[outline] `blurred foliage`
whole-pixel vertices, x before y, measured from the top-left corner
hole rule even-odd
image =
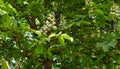
[[[105,0],[107,1],[101,0],[0,0],[0,68],[3,69],[68,69],[120,69],[120,11],[119,7],[120,5],[119,0]]]

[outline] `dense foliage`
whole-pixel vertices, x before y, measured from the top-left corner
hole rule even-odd
[[[120,4],[119,0],[0,0],[0,68],[3,69],[120,69],[120,13],[119,4]]]

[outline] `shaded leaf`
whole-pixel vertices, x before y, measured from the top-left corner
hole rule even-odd
[[[50,48],[49,48],[47,52],[48,56],[48,58],[51,58],[52,60],[52,56],[53,56],[51,51]]]
[[[115,69],[115,65],[113,63],[109,63],[107,66],[107,69]]]
[[[42,45],[38,45],[35,50],[35,54],[38,54],[36,55],[43,53],[43,46]]]
[[[104,52],[108,52],[109,50],[109,46],[105,45],[106,46],[102,46],[102,48]]]
[[[103,11],[100,9],[96,9],[95,12],[96,14],[100,15],[104,15]]]
[[[112,58],[116,61],[116,63],[120,64],[120,55],[117,55]]]
[[[109,51],[110,46],[111,47],[115,48],[116,44],[117,44],[117,40],[115,39],[114,39],[110,41],[106,41],[99,43],[97,43],[97,46],[102,47],[103,51],[105,52]]]
[[[108,44],[108,46],[110,46],[114,48],[115,48],[116,44],[117,44],[117,40],[115,39],[111,40]]]

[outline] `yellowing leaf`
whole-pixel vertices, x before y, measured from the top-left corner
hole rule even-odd
[[[51,39],[51,38],[57,36],[55,35],[57,34],[54,33],[50,34],[48,38],[47,39],[49,43]]]
[[[62,38],[70,40],[72,43],[73,39],[73,38],[66,34],[61,34],[61,36]]]
[[[70,36],[66,34],[61,34],[61,38],[62,37],[66,39],[70,40]]]
[[[8,62],[5,60],[0,60],[0,61],[2,64],[1,69],[10,69]]]
[[[66,34],[60,34],[58,38],[59,41],[61,45],[65,45],[65,43],[64,39],[71,40],[69,41],[73,42],[73,38]]]
[[[56,35],[57,34],[54,33],[50,34],[51,35],[47,38],[55,37]]]
[[[41,32],[33,29],[30,29],[31,31],[39,36],[41,35]]]

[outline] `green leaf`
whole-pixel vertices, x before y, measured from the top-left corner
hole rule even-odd
[[[115,65],[113,63],[109,63],[107,66],[107,69],[115,69]]]
[[[5,60],[0,60],[0,61],[2,64],[2,65],[1,69],[10,69],[8,62]]]
[[[20,4],[22,4],[22,0],[20,0],[16,1]]]
[[[65,44],[63,37],[59,36],[58,39],[60,43],[60,44],[64,46]]]
[[[104,52],[108,52],[109,50],[109,46],[105,45],[106,46],[102,46]]]
[[[20,26],[21,29],[28,30],[30,29],[31,31],[29,24],[25,23],[21,23]]]
[[[4,4],[3,0],[0,0],[0,6],[2,6]]]
[[[35,29],[30,29],[31,31],[39,36],[41,36],[41,32],[39,31],[33,30]]]
[[[38,54],[36,55],[43,53],[43,46],[42,45],[38,45],[35,50],[35,52],[34,50],[35,54]]]
[[[4,12],[6,13],[3,13],[2,18],[2,22],[5,27],[9,27],[11,22],[11,18],[9,17],[8,13]]]
[[[72,27],[75,23],[76,22],[71,22],[70,20],[69,24],[66,24],[65,27],[66,28],[68,29]],[[80,26],[80,23],[76,23],[76,25]]]
[[[115,39],[114,39],[110,41],[107,45],[113,47],[114,49],[117,43],[117,40]]]
[[[72,43],[73,39],[73,38],[66,34],[61,34],[61,37],[65,39],[70,40]]]
[[[57,34],[53,33],[51,34],[50,34],[48,38],[51,38],[57,36],[55,35]]]
[[[82,25],[90,25],[90,22],[89,22],[85,20],[81,20],[80,23]]]
[[[109,20],[114,20],[117,16],[114,14],[109,14],[108,16]]]
[[[95,12],[96,14],[100,15],[104,15],[103,11],[100,9],[96,9]]]
[[[57,34],[54,33],[50,34],[48,38],[47,39],[49,43],[51,39],[52,38],[56,36],[56,35]]]
[[[37,42],[35,42],[29,47],[32,48],[36,46],[38,41],[39,40],[36,40]]]
[[[47,52],[48,56],[48,58],[51,58],[52,60],[52,56],[53,56],[51,51],[50,48],[49,48]]]
[[[12,14],[18,12],[14,9],[16,8],[13,8],[13,6],[9,4],[6,6],[6,10]]]
[[[65,34],[61,34],[61,37],[69,40],[71,39],[69,35]]]
[[[73,38],[66,34],[60,34],[58,37],[58,39],[60,43],[60,44],[64,46],[65,44],[65,40],[63,39],[71,40],[69,41],[73,42]]]
[[[115,47],[117,43],[117,41],[118,40],[114,39],[110,41],[100,42],[102,43],[97,43],[97,46],[102,47],[102,48],[104,52],[108,52],[110,47],[116,48]]]
[[[116,61],[116,63],[120,64],[120,55],[117,55],[112,58]]]

